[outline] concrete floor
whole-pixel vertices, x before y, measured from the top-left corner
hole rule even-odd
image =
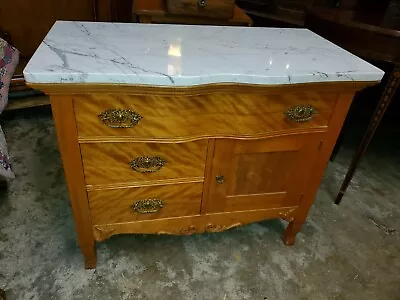
[[[335,161],[330,164],[307,222],[293,247],[285,247],[281,241],[284,224],[278,220],[270,220],[221,233],[187,236],[162,236],[144,235],[116,236],[98,245],[98,266],[96,270],[84,270],[82,257],[78,248],[51,114],[48,109],[20,111],[3,116],[1,122],[9,143],[9,149],[14,161],[14,169],[17,177],[0,196],[0,286],[6,290],[8,299],[218,299],[285,299],[400,299],[400,147],[399,132],[380,130],[339,208],[332,203],[343,177],[359,134],[348,137]]]

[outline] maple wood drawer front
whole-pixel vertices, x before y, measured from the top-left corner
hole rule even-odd
[[[234,5],[235,0],[167,0],[167,8],[169,13],[180,15],[187,15],[204,16],[228,19],[232,17],[233,13]]]
[[[251,135],[269,132],[308,128],[324,127],[328,125],[332,111],[338,97],[337,93],[309,92],[306,93],[265,95],[259,94],[230,94],[218,93],[196,96],[140,96],[99,94],[91,95],[73,96],[79,138],[90,137],[119,136],[141,138],[163,138],[223,135],[229,136],[236,135]],[[131,114],[137,113],[140,117],[137,124],[133,124],[130,128],[114,128],[115,124],[105,124],[98,116],[110,109],[119,109],[130,110]],[[292,107],[304,107],[309,105],[317,112],[307,121],[299,122],[288,118],[286,114]]]
[[[81,144],[81,153],[83,162],[86,184],[91,185],[130,182],[150,181],[155,180],[179,178],[204,177],[204,172],[208,140],[200,140],[198,141],[175,144],[145,143],[95,143]]]
[[[108,190],[98,190],[88,191],[88,196],[92,222],[94,225],[118,223],[166,218],[195,215],[200,214],[201,199],[202,193],[203,183],[186,183],[184,184],[177,184],[154,186],[149,186]]]

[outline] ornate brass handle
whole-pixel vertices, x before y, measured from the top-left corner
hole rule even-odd
[[[154,198],[149,198],[151,199],[145,199],[136,201],[132,206],[133,209],[138,213],[142,214],[155,213],[159,211],[164,205],[162,200]]]
[[[141,173],[145,173],[156,172],[160,170],[166,163],[166,162],[163,158],[156,156],[148,157],[150,156],[142,156],[144,157],[140,157],[136,158],[130,162],[129,163],[129,164],[134,171]]]
[[[216,182],[219,184],[223,184],[224,182],[224,176],[220,175],[217,175],[216,178]]]
[[[198,3],[199,6],[203,8],[206,6],[206,0],[199,0]]]
[[[314,115],[318,113],[317,110],[310,105],[298,105],[290,108],[284,113],[288,118],[290,120],[296,122],[305,122],[309,121],[313,119]]]
[[[106,125],[113,128],[129,128],[134,126],[137,125],[142,118],[143,117],[134,111],[127,109],[107,109],[107,110],[98,115],[99,119]]]

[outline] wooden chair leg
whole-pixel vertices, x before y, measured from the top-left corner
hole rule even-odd
[[[373,137],[376,130],[383,116],[395,93],[400,83],[400,67],[395,67],[391,74],[389,78],[388,83],[380,100],[375,110],[370,123],[361,143],[358,148],[352,160],[349,168],[346,175],[335,201],[335,205],[339,205],[343,197],[346,190],[349,185],[354,174],[363,157],[368,146]]]
[[[7,190],[8,188],[8,182],[6,181],[0,181],[0,190]]]
[[[0,289],[0,300],[6,300],[6,295],[4,290],[2,289]]]

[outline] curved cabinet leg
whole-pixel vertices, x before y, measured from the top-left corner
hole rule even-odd
[[[92,269],[96,268],[97,259],[96,256],[96,249],[94,244],[90,247],[88,247],[84,249],[83,248],[81,249],[84,256],[85,262],[85,268],[88,269]]]
[[[285,245],[290,246],[294,245],[295,243],[296,234],[300,231],[302,226],[304,222],[299,222],[295,220],[292,220],[289,224],[284,233],[283,240],[285,244]]]

